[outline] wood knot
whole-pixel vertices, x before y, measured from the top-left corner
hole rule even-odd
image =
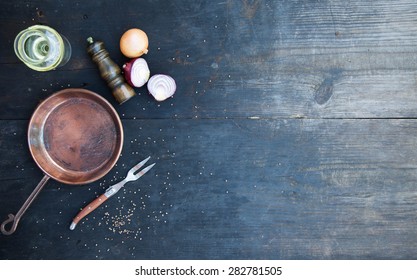
[[[341,75],[341,69],[331,70],[330,76],[327,77],[323,80],[314,94],[314,100],[315,100],[317,104],[322,105],[328,102],[332,96],[334,92],[334,86],[335,82],[339,79]]]

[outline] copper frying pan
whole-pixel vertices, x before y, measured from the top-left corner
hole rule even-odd
[[[30,121],[28,131],[28,142],[30,151],[33,158],[45,175],[23,205],[16,215],[9,214],[8,219],[1,224],[1,232],[6,235],[10,235],[16,230],[19,220],[50,178],[66,184],[78,185],[85,184],[95,181],[107,174],[115,164],[120,155],[123,144],[123,129],[119,116],[110,103],[96,93],[83,89],[65,89],[54,94],[42,102],[34,112]],[[10,229],[6,229],[6,225],[13,222]]]

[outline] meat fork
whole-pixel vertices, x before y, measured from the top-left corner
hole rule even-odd
[[[128,171],[127,176],[123,180],[116,184],[111,186],[107,189],[106,189],[105,193],[101,195],[91,202],[85,207],[81,210],[73,220],[70,226],[70,230],[74,230],[79,221],[93,211],[103,203],[109,198],[118,192],[127,182],[134,181],[138,179],[151,169],[155,164],[154,163],[146,167],[138,172],[138,171],[150,158],[150,156],[136,165]]]

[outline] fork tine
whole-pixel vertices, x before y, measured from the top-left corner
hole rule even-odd
[[[143,160],[139,163],[133,167],[127,172],[131,174],[132,174],[132,175],[144,165],[150,158],[150,156],[148,157],[147,158]]]
[[[155,164],[155,163],[152,164],[146,167],[142,170],[136,174],[134,174],[135,178],[138,179],[151,169]]]

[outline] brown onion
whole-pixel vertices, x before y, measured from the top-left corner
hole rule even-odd
[[[150,94],[158,101],[163,101],[170,97],[175,93],[176,89],[176,85],[175,80],[171,77],[167,75],[159,74],[152,76],[149,80],[147,86],[148,89]]]
[[[120,40],[120,49],[123,54],[127,57],[132,58],[139,57],[144,54],[148,53],[148,39],[147,34],[142,30],[137,28],[133,28],[126,31],[122,36]]]

